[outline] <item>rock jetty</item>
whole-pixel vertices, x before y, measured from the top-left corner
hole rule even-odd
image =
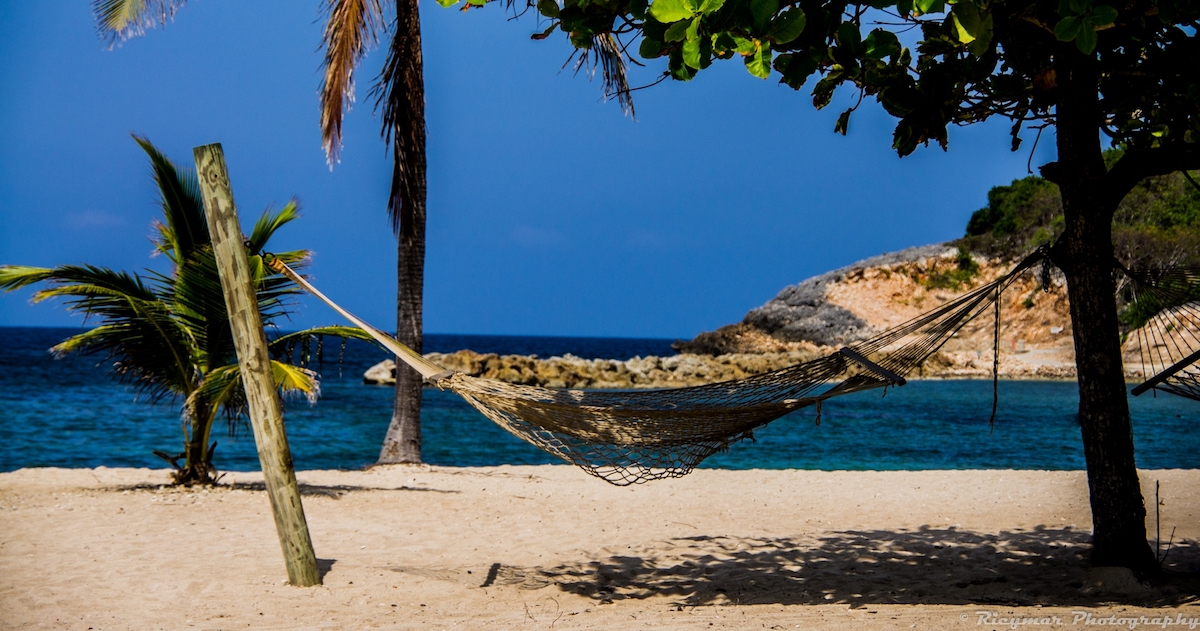
[[[447,354],[429,353],[425,357],[442,366],[472,376],[493,379],[518,384],[559,388],[623,389],[683,387],[747,377],[816,358],[822,353],[815,348],[807,352],[798,350],[781,353],[747,354],[729,354],[716,357],[686,354],[667,357],[635,357],[629,360],[585,359],[570,355],[542,359],[535,356],[482,354],[467,350]],[[395,383],[395,362],[386,360],[369,369],[364,376],[364,383],[384,385]]]

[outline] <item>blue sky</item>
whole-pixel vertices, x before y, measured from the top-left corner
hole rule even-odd
[[[870,101],[852,118],[848,138],[832,133],[840,102],[817,112],[807,93],[751,77],[737,61],[718,64],[689,83],[667,82],[636,93],[637,122],[623,115],[615,102],[602,103],[600,85],[560,69],[571,49],[558,33],[543,43],[528,39],[538,26],[532,15],[510,22],[498,7],[465,13],[422,2],[429,139],[429,207],[425,320],[427,332],[685,338],[735,321],[791,283],[881,252],[956,238],[990,187],[1025,175],[1028,152],[1010,153],[1005,120],[952,130],[949,153],[932,146],[900,160],[890,148],[892,120]],[[190,165],[192,146],[222,142],[243,224],[249,225],[265,207],[299,197],[305,215],[277,235],[278,248],[310,248],[316,253],[310,271],[319,286],[358,314],[389,330],[394,320],[395,246],[385,207],[391,169],[366,92],[382,61],[382,51],[368,56],[358,77],[359,102],[347,118],[343,160],[330,172],[321,149],[317,105],[322,17],[317,2],[192,0],[171,24],[108,52],[94,34],[88,2],[0,3],[0,73],[0,264],[49,265],[86,262],[131,271],[165,264],[150,257],[150,223],[159,216],[146,159],[128,133],[144,134],[178,163]],[[0,326],[79,324],[56,304],[28,305],[29,291],[0,295]],[[306,299],[294,320],[297,327],[337,322],[337,315]],[[662,71],[660,59],[633,73],[634,85],[651,81]],[[1053,136],[1044,136],[1033,166],[1053,159]]]

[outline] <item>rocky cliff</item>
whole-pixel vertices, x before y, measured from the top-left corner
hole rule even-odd
[[[860,313],[853,305],[843,305],[834,298],[843,285],[862,279],[872,270],[886,270],[885,277],[900,266],[924,269],[944,258],[951,260],[957,251],[944,245],[930,245],[881,255],[803,281],[783,289],[775,298],[748,313],[743,321],[745,326],[781,341],[808,341],[819,345],[834,346],[868,338],[880,330],[867,314]],[[869,274],[874,279],[879,274]]]
[[[1012,262],[968,256],[944,244],[914,248],[876,257],[806,280],[782,290],[775,298],[749,312],[741,323],[730,325],[674,345],[680,352],[715,355],[729,353],[780,352],[801,341],[831,347],[866,339],[939,306],[1009,271]],[[1022,374],[1019,364],[1072,366],[1073,360],[1070,315],[1062,276],[1053,276],[1047,292],[1030,271],[1007,288],[1002,298],[1001,351],[1010,350],[1010,364],[1015,376]],[[943,347],[943,357],[931,358],[931,363],[968,368],[965,354],[988,355],[989,367],[994,333],[992,318],[981,318],[968,324]]]

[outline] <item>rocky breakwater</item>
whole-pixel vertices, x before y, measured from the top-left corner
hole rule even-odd
[[[484,354],[464,350],[453,353],[428,353],[425,357],[442,366],[472,376],[498,380],[510,383],[555,388],[624,389],[683,387],[748,377],[813,359],[824,353],[810,345],[809,349],[799,348],[773,353],[706,355],[685,354],[666,357],[635,357],[629,360],[585,359],[570,355],[552,357],[543,359],[536,356]],[[395,362],[386,360],[369,369],[364,375],[364,383],[380,385],[394,384],[395,380]]]

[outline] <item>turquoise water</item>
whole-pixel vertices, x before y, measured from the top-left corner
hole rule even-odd
[[[1000,383],[1000,409],[994,429],[988,425],[992,389],[990,381],[914,381],[901,388],[860,393],[826,402],[819,427],[811,410],[801,410],[756,432],[756,442],[744,442],[707,460],[703,466],[734,469],[765,468],[853,469],[885,470],[993,468],[1040,469],[1083,469],[1084,463],[1076,418],[1077,392],[1074,383],[1017,381]],[[150,405],[136,401],[131,389],[111,381],[95,356],[54,360],[45,350],[77,329],[0,328],[0,472],[35,466],[89,467],[102,466],[162,467],[164,463],[150,453],[154,449],[177,453],[183,439],[177,404]],[[362,385],[361,373],[385,355],[364,344],[348,347],[343,363],[337,364],[337,348],[325,352],[333,360],[322,367],[322,399],[313,407],[302,401],[287,402],[285,420],[296,466],[300,469],[359,468],[374,462],[390,417],[392,388]],[[452,466],[556,463],[561,462],[499,429],[452,393],[426,389],[423,404],[423,454],[427,463]],[[1196,429],[1200,403],[1166,395],[1131,398],[1138,465],[1144,468],[1200,468],[1200,433]],[[461,348],[548,356],[570,352],[583,357],[618,357],[671,353],[668,340],[429,335],[426,350],[451,351]],[[257,455],[248,428],[241,426],[231,435],[222,428],[214,431],[219,469],[257,470]]]

